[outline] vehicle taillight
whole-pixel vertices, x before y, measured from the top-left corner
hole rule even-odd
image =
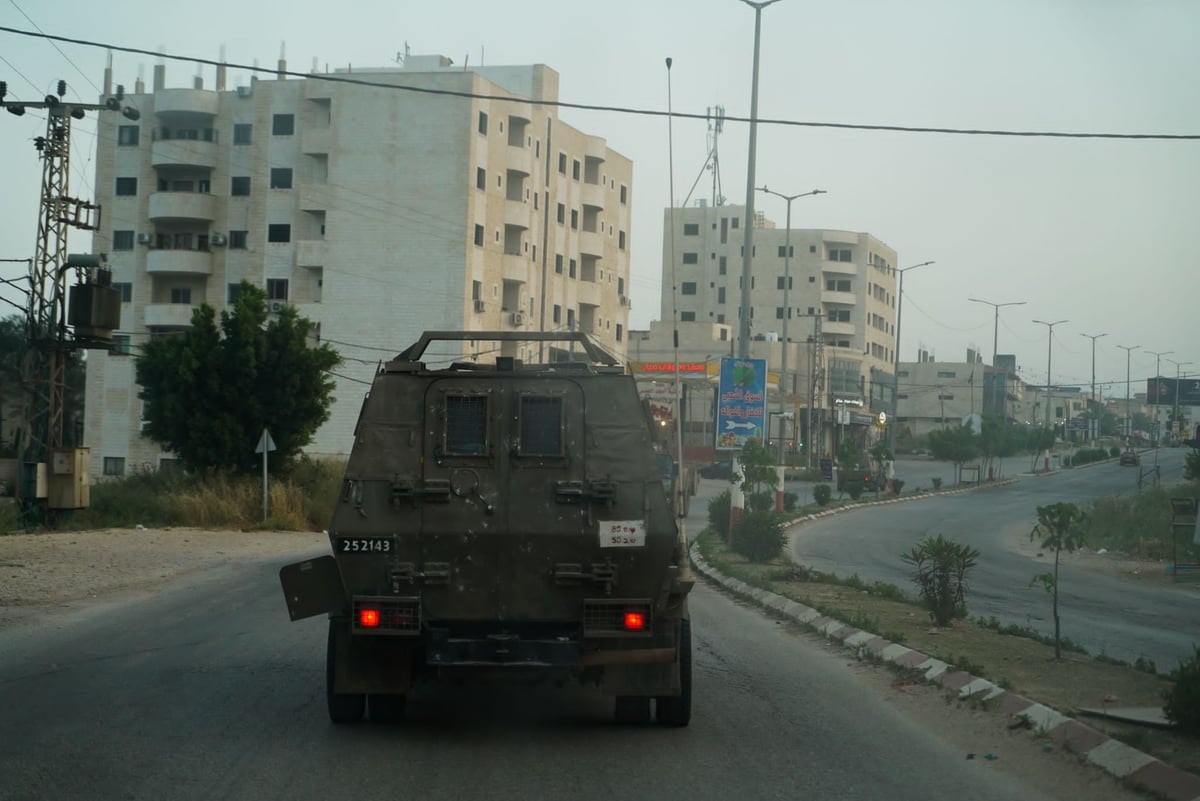
[[[644,629],[645,625],[645,615],[640,612],[625,612],[623,620],[624,628],[629,631],[640,631]]]
[[[364,628],[374,628],[380,626],[380,610],[372,608],[363,608],[359,610],[359,625]]]

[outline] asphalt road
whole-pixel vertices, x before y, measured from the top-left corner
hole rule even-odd
[[[1049,796],[1002,770],[1008,764],[970,760],[890,705],[841,656],[702,585],[691,599],[696,644],[695,713],[689,729],[616,726],[608,702],[586,690],[424,688],[413,695],[407,723],[332,727],[324,713],[323,619],[289,624],[275,576],[281,558],[206,573],[139,600],[0,632],[0,799],[321,799],[340,798],[437,801],[472,799],[757,799],[1043,799]],[[971,746],[982,753],[997,746],[984,741]]]
[[[911,591],[910,569],[898,556],[927,535],[939,533],[981,551],[967,597],[969,613],[1053,633],[1051,603],[1043,588],[1028,586],[1033,575],[1052,569],[1052,553],[1039,558],[1029,540],[1037,506],[1065,500],[1081,504],[1102,495],[1134,491],[1138,468],[1118,466],[1115,462],[1059,471],[1047,476],[1023,476],[1016,485],[859,510],[808,523],[795,529],[791,550],[798,561],[824,571],[892,583]],[[1200,589],[1195,585],[1173,585],[1160,581],[1136,581],[1077,569],[1068,564],[1060,568],[1060,615],[1064,634],[1090,651],[1130,661],[1140,656],[1153,660],[1160,670],[1169,670],[1193,653],[1192,646],[1200,640],[1197,612],[1200,607]],[[1182,477],[1183,449],[1162,449],[1157,459],[1165,483],[1175,483]],[[1154,453],[1144,453],[1142,470],[1154,464]]]

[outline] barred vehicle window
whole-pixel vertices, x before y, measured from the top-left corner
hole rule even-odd
[[[446,397],[446,417],[445,448],[447,455],[485,455],[487,451],[486,447],[487,429],[487,398],[483,396],[451,395]]]
[[[558,397],[536,396],[522,396],[520,403],[520,451],[522,455],[533,456],[562,456],[562,399]]]

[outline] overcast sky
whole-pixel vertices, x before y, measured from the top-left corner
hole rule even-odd
[[[994,311],[967,298],[1027,304],[1001,309],[999,351],[1016,353],[1020,373],[1029,382],[1045,383],[1048,329],[1031,321],[1070,321],[1054,328],[1052,379],[1085,386],[1091,378],[1091,342],[1080,333],[1097,334],[1096,377],[1113,396],[1125,396],[1126,345],[1142,345],[1131,357],[1135,383],[1155,374],[1155,351],[1171,351],[1160,371],[1200,374],[1200,262],[1193,251],[1200,214],[1200,141],[1110,140],[875,132],[759,124],[757,183],[791,195],[819,187],[829,194],[794,202],[793,227],[868,231],[898,251],[900,266],[936,260],[905,277],[901,357],[910,361],[922,345],[942,360],[962,360],[969,346],[991,359]],[[1200,135],[1200,4],[1192,0],[837,0],[781,0],[763,11],[759,117],[763,119],[997,130]],[[115,5],[77,0],[0,0],[0,26],[216,60],[223,44],[228,62],[273,67],[284,42],[290,69],[389,66],[407,43],[413,54],[445,54],[461,65],[545,63],[559,72],[562,101],[665,111],[669,55],[674,111],[700,114],[720,104],[729,117],[749,117],[754,11],[738,0],[608,0],[604,3],[364,0],[338,5],[307,0],[270,4],[210,0],[198,5],[127,0]],[[667,123],[663,118],[565,109],[560,116],[634,160],[631,327],[644,329],[660,308],[662,211],[670,202]],[[0,80],[7,80],[10,99],[39,99],[65,77],[71,99],[97,100],[106,50],[0,33]],[[32,114],[0,117],[0,259],[33,255],[41,165],[31,144],[45,124]],[[705,121],[679,119],[674,126],[674,194],[681,205],[701,171],[708,151]],[[728,120],[720,140],[722,191],[731,205],[745,202],[748,125]],[[70,189],[75,196],[90,197],[94,178],[94,121],[77,123]],[[140,71],[149,82],[156,58],[115,53],[115,80],[131,88]],[[167,61],[167,85],[190,86],[195,64]],[[759,195],[757,207],[783,226],[784,202]],[[25,265],[0,263],[0,278],[21,278]],[[703,174],[692,198],[712,196],[711,174]],[[87,250],[87,236],[75,235],[70,250]],[[213,68],[203,68],[206,86],[212,87]],[[249,79],[233,70],[230,86]]]

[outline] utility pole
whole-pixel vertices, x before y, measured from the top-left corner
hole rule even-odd
[[[1180,419],[1180,384],[1182,376],[1181,369],[1183,366],[1192,364],[1192,361],[1179,362],[1172,360],[1167,360],[1176,365],[1177,371],[1176,382],[1174,394],[1174,405],[1173,420],[1178,430],[1175,435],[1182,439],[1184,434],[1182,423]]]
[[[32,108],[47,112],[46,134],[33,140],[43,164],[37,241],[29,272],[29,290],[26,323],[27,354],[22,368],[26,391],[23,398],[24,444],[18,494],[24,524],[35,524],[45,511],[87,506],[86,475],[86,463],[80,460],[78,447],[68,454],[55,453],[64,447],[64,399],[69,353],[81,348],[110,348],[112,330],[119,327],[120,292],[111,286],[111,273],[103,267],[103,256],[69,256],[67,248],[69,229],[98,230],[100,207],[69,195],[69,167],[71,120],[84,118],[87,111],[120,110],[133,121],[140,116],[136,109],[121,106],[123,89],[103,104],[65,103],[66,81],[59,80],[56,93],[34,102],[7,101],[7,85],[0,81],[0,107],[19,117]],[[73,269],[77,282],[68,293],[64,279]],[[64,471],[75,482],[62,486],[60,478]],[[50,459],[55,459],[55,471],[45,468]]]
[[[994,307],[994,326],[993,349],[993,354],[992,367],[996,366],[998,336],[998,318],[999,308],[1005,306],[1025,305],[1025,301],[1015,302],[996,303],[989,301],[972,298],[968,298],[969,301],[983,303]]]
[[[1089,404],[1096,403],[1095,398],[1095,343],[1097,339],[1107,335],[1104,333],[1093,335],[1084,333],[1080,334],[1092,340],[1091,380],[1091,386]],[[1090,443],[1094,448],[1099,432],[1099,418],[1097,413],[1091,413],[1089,416],[1089,431]],[[1089,411],[1092,411],[1090,404]]]
[[[900,345],[902,302],[903,298],[902,287],[904,274],[908,271],[935,263],[931,260],[895,270],[898,277],[898,281],[896,297],[896,328],[893,379],[893,399],[892,422],[889,431],[889,449],[894,457],[896,453],[896,440],[899,417],[898,412],[898,383],[900,359]]]
[[[1127,350],[1127,376],[1126,387],[1125,410],[1125,429],[1126,447],[1130,446],[1130,442],[1132,431],[1132,418],[1130,404],[1130,358],[1132,350],[1140,349],[1141,345],[1133,346],[1118,345],[1117,347]]]
[[[1156,451],[1155,456],[1157,465],[1157,452],[1159,444],[1160,435],[1159,430],[1159,409],[1160,401],[1158,395],[1160,385],[1161,371],[1161,357],[1165,355],[1171,355],[1175,351],[1156,352],[1148,351],[1146,352],[1156,356],[1155,383],[1155,400],[1153,420],[1152,443]]]
[[[1039,320],[1034,320],[1033,322],[1048,326],[1048,350],[1047,373],[1046,398],[1046,427],[1052,431],[1051,416],[1051,364],[1052,342],[1052,332],[1055,325],[1066,323],[1069,320],[1061,320],[1050,323]]]

